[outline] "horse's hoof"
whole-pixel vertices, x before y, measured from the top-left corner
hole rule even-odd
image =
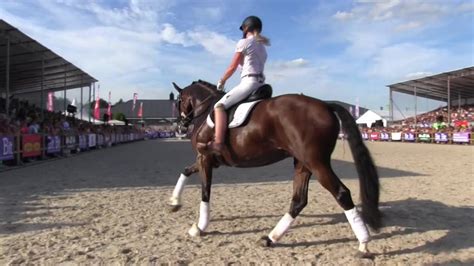
[[[194,223],[189,230],[188,233],[190,236],[195,237],[201,236],[202,232],[199,228],[196,223]]]
[[[369,259],[372,260],[376,257],[375,256],[373,253],[369,252],[364,252],[358,251],[356,255],[357,258],[365,259]]]
[[[176,212],[180,210],[182,206],[183,205],[170,205],[169,204],[170,212]]]
[[[260,246],[265,247],[273,247],[274,245],[273,241],[267,236],[262,236],[259,240],[259,242],[258,240]]]

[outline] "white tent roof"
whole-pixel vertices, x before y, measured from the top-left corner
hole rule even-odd
[[[357,124],[366,124],[368,128],[369,127],[376,121],[378,120],[382,120],[385,126],[387,125],[387,121],[378,114],[371,110],[367,110],[363,115],[359,117],[356,121]]]
[[[118,120],[110,120],[109,119],[108,124],[113,125],[125,125],[125,122]]]

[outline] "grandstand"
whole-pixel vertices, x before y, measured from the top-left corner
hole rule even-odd
[[[0,107],[0,113],[10,111],[10,103],[12,98],[27,94],[39,94],[40,104],[42,110],[45,106],[44,99],[47,92],[63,91],[66,96],[66,90],[81,88],[81,110],[83,105],[82,102],[83,93],[82,88],[87,87],[89,90],[89,100],[90,102],[91,88],[95,85],[96,79],[81,69],[25,34],[5,21],[0,19],[0,96],[5,100]]]
[[[469,109],[469,105],[474,104],[474,66],[461,69],[442,73],[417,79],[415,79],[388,85],[390,98],[390,117],[393,122],[393,111],[395,106],[392,93],[397,92],[423,98],[444,102],[447,104],[446,109],[447,112],[446,117],[449,125],[453,120],[453,106],[457,103],[458,109],[463,106]],[[415,126],[418,123],[416,109],[417,111],[416,100],[415,101],[414,111],[415,109],[414,122]]]

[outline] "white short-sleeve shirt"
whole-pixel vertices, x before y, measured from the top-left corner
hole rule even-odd
[[[242,68],[241,73],[241,78],[249,74],[264,74],[264,65],[266,61],[267,57],[266,49],[264,45],[260,41],[259,43],[253,35],[245,39],[242,39],[237,43],[236,48],[236,52],[240,52],[243,54],[243,58],[240,64]]]

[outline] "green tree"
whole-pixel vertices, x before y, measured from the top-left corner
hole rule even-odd
[[[106,108],[108,107],[108,103],[107,101],[103,99],[99,99],[99,108]],[[90,108],[93,109],[95,108],[95,101],[92,101],[90,104]]]
[[[114,120],[125,121],[126,117],[123,113],[119,112],[120,113],[115,113],[113,114],[113,118]]]

